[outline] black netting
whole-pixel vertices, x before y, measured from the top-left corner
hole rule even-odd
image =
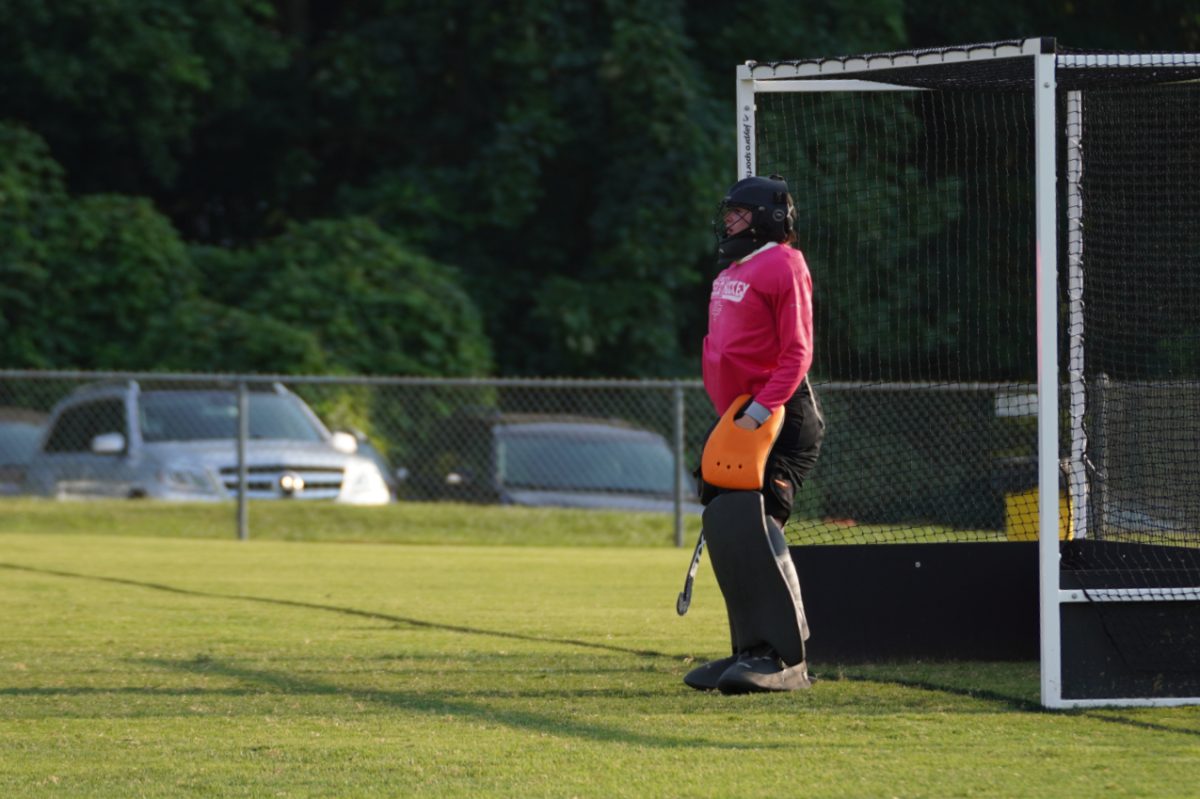
[[[1072,487],[1082,508],[1087,538],[1106,544],[1066,562],[1074,580],[1085,588],[1151,589],[1157,586],[1200,585],[1196,548],[1200,541],[1200,342],[1200,234],[1195,221],[1200,210],[1200,88],[1194,83],[1159,85],[1110,85],[1080,92],[1072,100],[1078,147],[1068,150],[1079,175],[1076,203],[1079,219],[1068,274],[1077,284],[1070,351],[1075,377],[1074,407],[1081,418],[1071,444],[1084,455]]]
[[[813,371],[829,424],[819,464],[806,489],[807,503],[786,530],[792,544],[927,541],[991,541],[1031,535],[1036,521],[1026,509],[1036,478],[1034,383],[1036,378],[1034,295],[1032,102],[1030,92],[761,93],[758,97],[758,171],[784,174],[793,189],[799,211],[799,242],[814,276],[817,351]]]
[[[1200,237],[1194,225],[1200,206],[1200,93],[1195,56],[1094,56],[1072,58],[1058,79],[1063,134],[1059,199],[1065,237],[1060,273],[1064,288],[1060,327],[1069,422],[1063,436],[1077,537],[1062,548],[1060,585],[1085,603],[1063,605],[1063,696],[1200,696],[1200,601],[1200,406],[1200,324],[1194,311],[1200,295]]]

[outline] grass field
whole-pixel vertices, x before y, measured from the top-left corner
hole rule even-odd
[[[670,525],[660,518],[509,509],[411,507],[337,517],[338,508],[252,508],[256,539],[232,541],[225,506],[210,530],[187,510],[153,505],[0,502],[0,601],[5,625],[0,660],[0,796],[217,796],[806,797],[997,797],[1194,796],[1200,794],[1200,708],[1111,709],[1050,713],[1038,709],[1036,663],[902,663],[844,666],[819,660],[820,619],[813,619],[815,688],[801,694],[730,697],[692,692],[679,681],[695,660],[726,654],[723,608],[709,568],[702,567],[690,615],[678,618],[673,607],[691,551],[669,547]],[[437,528],[460,518],[441,545]]]

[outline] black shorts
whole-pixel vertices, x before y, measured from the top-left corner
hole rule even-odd
[[[797,494],[817,462],[826,425],[815,394],[806,378],[791,399],[785,403],[785,417],[780,433],[767,459],[763,486],[764,506],[767,515],[785,522],[790,516]],[[723,490],[704,482],[698,468],[695,472],[697,477],[701,502],[706,504]]]

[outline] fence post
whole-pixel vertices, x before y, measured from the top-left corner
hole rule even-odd
[[[684,547],[683,501],[684,485],[683,481],[684,463],[684,426],[685,410],[683,386],[677,381],[673,387],[674,401],[674,448],[675,452],[674,487],[674,542],[676,547]]]
[[[237,498],[237,530],[238,540],[248,540],[248,515],[247,494],[248,482],[246,456],[246,443],[249,436],[249,405],[246,381],[239,381],[237,391],[237,415],[238,419],[237,452],[238,493]]]

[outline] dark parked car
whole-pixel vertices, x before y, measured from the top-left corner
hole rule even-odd
[[[525,505],[670,512],[674,509],[675,461],[672,449],[663,435],[619,421],[581,417],[529,414],[499,414],[490,416],[461,417],[445,425],[458,443],[429,460],[442,466],[434,471],[414,469],[408,495],[416,498],[439,499]],[[689,478],[683,481],[685,512],[700,513]]]
[[[18,494],[22,492],[26,469],[37,448],[45,427],[46,414],[31,409],[11,407],[0,407],[0,496]]]

